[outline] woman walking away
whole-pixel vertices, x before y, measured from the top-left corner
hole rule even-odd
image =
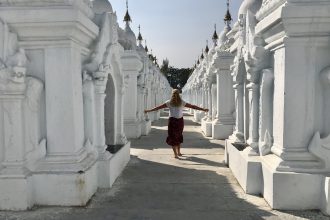
[[[156,111],[161,110],[159,109],[169,108],[170,111],[168,125],[168,136],[166,140],[167,144],[171,146],[173,150],[175,158],[179,159],[179,156],[182,156],[181,151],[180,153],[181,143],[183,143],[183,134],[182,136],[184,126],[183,113],[183,108],[185,107],[197,110],[208,112],[209,110],[187,103],[181,99],[179,90],[175,89],[172,92],[172,94],[171,99],[159,106],[149,110],[145,110],[145,113]]]

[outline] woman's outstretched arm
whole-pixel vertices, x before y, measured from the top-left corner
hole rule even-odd
[[[146,113],[160,110],[161,109],[167,108],[166,104],[163,104],[161,105],[149,110],[145,110],[144,112]]]
[[[209,110],[210,109],[206,109],[198,107],[198,106],[187,103],[186,103],[185,107],[197,110],[208,112]]]

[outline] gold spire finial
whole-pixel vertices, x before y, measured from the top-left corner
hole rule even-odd
[[[206,40],[206,44],[205,53],[208,54],[209,50],[208,44],[208,40]]]
[[[126,13],[124,17],[124,22],[128,22],[126,23],[132,22],[132,20],[129,14],[128,9],[128,0],[126,0],[126,9],[127,9]]]
[[[215,46],[217,46],[217,41],[219,38],[218,34],[217,33],[217,26],[218,25],[214,24],[214,32],[212,38],[214,45]]]
[[[231,24],[232,18],[232,17],[230,13],[230,4],[229,0],[227,0],[227,11],[225,16],[224,19],[225,24],[228,26]]]
[[[139,24],[138,28],[139,30],[139,34],[137,40],[138,40],[140,45],[142,45],[143,38],[141,34],[141,27]]]
[[[145,39],[145,50],[148,54],[149,50],[147,46],[147,41]]]

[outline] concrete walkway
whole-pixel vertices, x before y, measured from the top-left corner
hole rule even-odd
[[[299,212],[286,212],[272,211],[264,200],[259,197],[246,195],[238,184],[228,168],[222,163],[224,151],[223,141],[214,141],[203,137],[199,126],[191,121],[191,117],[186,117],[186,123],[184,136],[185,140],[182,151],[184,155],[181,160],[174,159],[170,148],[166,145],[165,140],[167,133],[167,117],[162,117],[160,121],[154,123],[152,133],[148,136],[132,141],[132,158],[127,168],[114,185],[111,190],[100,190],[87,207],[80,208],[42,207],[37,207],[33,210],[28,212],[0,212],[0,219],[7,219],[50,220],[54,219],[69,220],[183,220],[221,220],[240,219],[244,220],[273,219],[329,219],[317,211]]]

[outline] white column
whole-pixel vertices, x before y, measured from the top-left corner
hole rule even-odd
[[[138,119],[138,113],[137,115],[138,109],[137,100],[138,96],[137,89],[137,77],[143,66],[143,65],[136,51],[125,51],[122,57],[122,64],[126,90],[124,96],[124,131],[127,138],[137,138],[141,136],[141,125]]]
[[[307,48],[313,47],[309,43],[309,38],[304,39],[294,38],[292,39],[286,39],[283,46],[275,51],[274,56],[275,60],[274,79],[275,77],[274,100],[274,123],[273,127],[274,141],[272,152],[282,159],[283,161],[277,169],[279,171],[293,171],[296,167],[300,168],[303,167],[306,169],[314,167],[318,164],[314,156],[309,152],[308,148],[314,131],[316,122],[314,117],[315,111],[312,107],[315,103],[314,98],[315,89],[310,74],[315,71],[314,67],[304,60],[312,60],[316,62],[314,53]],[[297,54],[299,54],[299,59],[293,59]],[[307,50],[311,52],[306,53]]]
[[[262,73],[262,78],[260,90],[260,116],[259,120],[260,124],[259,131],[259,151],[260,155],[265,155],[270,153],[273,140],[273,103],[274,81],[274,77],[272,69],[265,69]]]
[[[122,88],[118,88],[118,99],[117,104],[118,102],[117,109],[117,131],[117,135],[116,140],[117,140],[116,144],[123,145],[127,143],[128,141],[124,131],[124,96],[125,90],[124,85]]]
[[[217,72],[217,113],[216,118],[213,122],[213,128],[212,137],[215,139],[225,139],[229,137],[233,133],[233,129],[235,122],[233,116],[233,112],[235,108],[234,105],[234,101],[232,83],[232,79],[229,70],[225,70]]]
[[[250,110],[249,119],[249,139],[247,140],[247,144],[249,144],[249,155],[258,155],[259,153],[258,145],[259,139],[259,84],[257,84],[252,82],[247,86],[249,98],[249,112]]]
[[[104,114],[105,108],[105,99],[106,95],[105,93],[108,77],[106,77],[106,72],[102,73],[102,72],[97,75],[99,75],[103,74],[105,76],[94,81],[95,87],[95,103],[96,119],[95,117],[96,122],[96,126],[97,130],[96,135],[94,142],[94,145],[97,147],[99,154],[103,154],[106,150],[107,146],[106,147],[105,132],[105,112]]]
[[[2,166],[6,168],[1,171],[1,175],[16,175],[20,176],[24,175],[28,171],[24,167],[26,150],[25,149],[23,124],[24,126],[24,118],[23,105],[25,97],[25,84],[21,84],[17,89],[17,91],[8,92],[5,94],[0,94],[1,109],[1,114],[3,126],[5,129],[2,134],[3,142],[3,155]]]
[[[233,135],[229,138],[234,140],[234,142],[242,143],[245,142],[244,137],[244,85],[242,84],[235,84],[233,88],[234,88],[235,94],[235,100],[236,112],[235,110],[236,118],[235,116],[236,119],[234,131]]]
[[[45,49],[45,61],[46,101],[47,138],[47,153],[49,157],[67,157],[72,160],[81,160],[80,155],[83,149],[84,143],[84,124],[83,107],[81,67],[81,50],[71,45],[67,45],[67,47],[50,47]]]
[[[207,118],[208,117],[207,121],[208,120],[210,123],[212,120],[212,116],[213,112],[212,105],[212,84],[210,83],[207,92],[208,90],[208,108],[209,110]]]

